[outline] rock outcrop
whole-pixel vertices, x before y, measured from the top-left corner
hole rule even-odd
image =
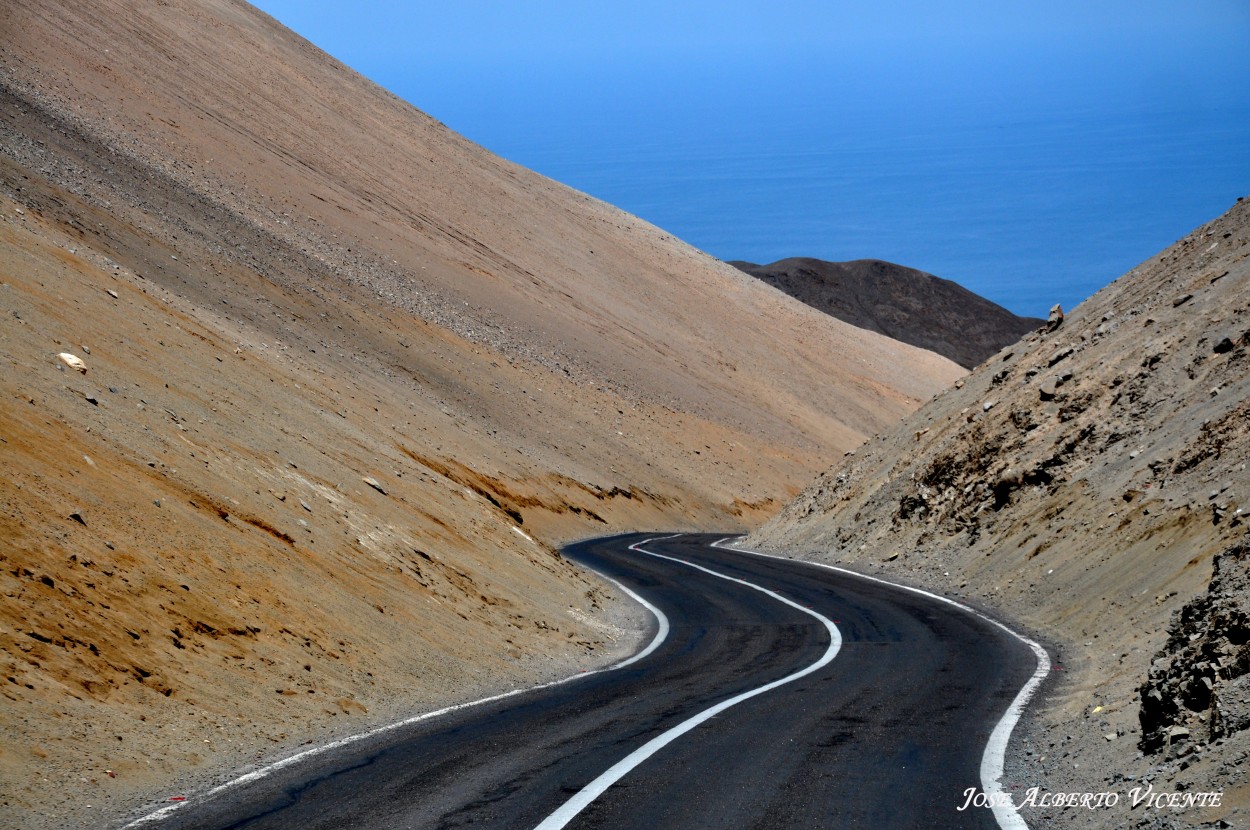
[[[1141,748],[1148,753],[1183,757],[1204,746],[1250,728],[1250,545],[1243,540],[1213,558],[1214,572],[1206,592],[1184,605],[1173,617],[1165,647],[1158,653],[1140,690]]]

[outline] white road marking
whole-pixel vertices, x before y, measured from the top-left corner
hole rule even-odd
[[[834,659],[841,647],[842,639],[839,631],[832,621],[820,614],[759,585],[672,557],[643,550],[641,546],[657,540],[649,539],[630,546],[631,550],[684,565],[723,579],[752,588],[819,620],[829,632],[831,641],[826,653],[816,662],[793,674],[730,698],[703,711],[661,734],[637,749],[596,778],[539,824],[534,830],[558,830],[563,827],[611,786],[665,746],[720,713],[741,702],[796,680],[822,668]]]
[[[646,648],[625,660],[607,667],[583,672],[559,680],[511,691],[469,702],[450,706],[370,730],[303,751],[253,771],[213,788],[194,798],[194,803],[203,803],[231,789],[260,780],[274,773],[317,755],[347,746],[361,740],[453,712],[497,701],[527,692],[551,687],[599,673],[623,668],[643,659],[656,650],[665,640],[670,630],[670,624],[663,612],[638,594],[614,579],[596,571],[597,575],[613,584],[643,606],[656,617],[658,631]],[[175,811],[193,802],[189,799],[170,804],[124,825],[120,830],[126,830],[166,819]]]
[[[593,571],[601,578],[612,583],[619,589],[643,606],[656,618],[658,629],[655,636],[647,647],[633,656],[606,669],[610,671],[626,667],[647,657],[659,647],[667,637],[670,630],[670,624],[666,616],[660,609],[632,590],[616,580],[597,571]]]
[[[1015,631],[999,621],[971,607],[952,599],[927,591],[821,562],[789,558],[724,544],[735,537],[727,537],[714,543],[714,547],[792,562],[801,562],[909,591],[949,604],[996,626],[1029,646],[1038,660],[1037,669],[1021,689],[993,730],[984,751],[980,768],[982,792],[991,799],[993,815],[1002,830],[1027,830],[1027,824],[1002,786],[1005,758],[1010,736],[1028,703],[1050,671],[1051,660],[1047,651],[1035,641]]]

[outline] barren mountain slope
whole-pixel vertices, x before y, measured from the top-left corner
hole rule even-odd
[[[98,827],[221,772],[342,731],[598,663],[633,644],[625,607],[551,551],[558,540],[631,528],[751,526],[793,492],[791,485],[958,378],[961,369],[940,357],[834,322],[623,213],[489,155],[343,67],[246,5],[232,2],[31,2],[0,4],[0,664],[0,807],[9,826]]]
[[[1023,318],[951,281],[918,270],[879,260],[858,260],[847,262],[832,262],[809,258],[790,258],[764,265],[742,262],[729,263],[809,305],[846,322],[946,356],[969,369],[1043,323],[1039,318]]]
[[[1245,556],[1232,546],[1247,533],[1242,511],[1250,485],[1250,202],[1240,200],[1229,212],[1138,267],[1081,305],[1054,331],[1032,335],[997,354],[956,386],[834,466],[747,543],[855,567],[965,596],[1022,622],[1053,642],[1056,668],[1030,743],[1017,741],[1013,751],[1028,763],[1014,772],[1014,783],[1040,783],[1052,792],[1129,790],[1149,777],[1156,790],[1224,791],[1225,808],[1181,815],[1075,810],[1054,813],[1055,827],[1126,827],[1142,821],[1246,821],[1250,790],[1243,761],[1250,746],[1246,685],[1245,613],[1229,611],[1229,587],[1244,584]],[[1155,657],[1170,639],[1169,657],[1161,661],[1150,686],[1159,697],[1147,715],[1149,755],[1139,758],[1141,700],[1139,692]],[[1222,582],[1169,633],[1169,616],[1207,587],[1213,557],[1226,550]],[[1190,635],[1203,643],[1204,663],[1187,667],[1180,645]]]

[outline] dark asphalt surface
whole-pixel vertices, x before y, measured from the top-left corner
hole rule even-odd
[[[571,829],[882,828],[996,828],[989,809],[957,811],[967,787],[980,788],[978,765],[991,729],[1037,666],[1029,648],[983,620],[916,594],[806,565],[710,548],[714,536],[686,536],[651,543],[647,548],[759,584],[835,620],[844,642],[837,658],[819,671],[737,704],[668,745],[609,789],[567,826]],[[672,628],[657,652],[631,666],[455,712],[350,745],[201,803],[190,803],[153,828],[300,830],[354,828],[533,828],[590,781],[650,739],[714,704],[813,664],[827,651],[830,635],[818,620],[750,588],[626,548],[646,535],[580,542],[564,554],[626,584],[664,611]]]

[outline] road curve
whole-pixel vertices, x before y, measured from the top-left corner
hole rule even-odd
[[[194,830],[328,828],[537,828],[611,768],[668,733],[680,731],[555,825],[576,830],[595,828],[769,828],[999,828],[989,809],[958,810],[969,787],[979,789],[982,752],[994,727],[1037,666],[1030,649],[1000,627],[933,598],[797,562],[759,557],[711,547],[716,537],[686,535],[647,543],[655,557],[628,548],[646,537],[635,535],[587,541],[567,548],[564,555],[622,583],[658,607],[670,628],[652,654],[627,666],[457,710],[322,753],[186,806],[145,826]]]

